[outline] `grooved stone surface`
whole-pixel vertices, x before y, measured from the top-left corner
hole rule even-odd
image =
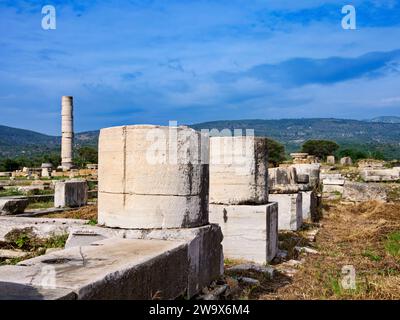
[[[302,207],[302,193],[297,193],[295,194],[270,194],[270,200],[278,203],[278,230],[298,230],[301,226],[303,222]]]
[[[239,136],[237,137],[214,137],[210,138],[210,203],[217,204],[264,204],[268,203],[268,165],[267,140],[263,138],[248,136]]]
[[[166,127],[146,125],[107,128],[101,130],[99,141],[99,186],[98,201],[99,223],[110,227],[131,228],[183,228],[200,226],[208,223],[208,190],[209,186],[208,173],[209,168],[208,164],[209,154],[208,138],[192,129],[185,127]]]

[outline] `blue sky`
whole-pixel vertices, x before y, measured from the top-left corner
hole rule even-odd
[[[60,129],[60,96],[73,94],[75,101],[75,131],[85,131],[116,125],[142,123],[168,124],[168,120],[176,120],[181,124],[226,119],[266,119],[312,117],[329,117],[363,119],[384,115],[400,115],[400,1],[388,0],[338,1],[296,0],[126,0],[64,1],[0,0],[0,124],[29,129],[51,134],[58,134]],[[353,3],[357,13],[357,30],[344,30],[341,26],[341,7]],[[57,30],[41,29],[42,6],[49,4],[56,8]]]

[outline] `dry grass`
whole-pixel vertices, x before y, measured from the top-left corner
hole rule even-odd
[[[95,205],[90,205],[71,211],[67,211],[59,213],[54,213],[42,216],[40,217],[53,218],[60,218],[81,219],[94,221],[97,221],[97,206]]]
[[[316,246],[320,253],[319,255],[308,255],[305,262],[290,281],[285,278],[285,284],[277,286],[275,290],[253,296],[253,298],[264,299],[400,299],[400,261],[399,250],[400,242],[396,242],[400,235],[400,203],[381,203],[372,201],[356,205],[335,203],[325,206],[323,225],[317,237]],[[356,273],[356,289],[352,290],[343,289],[341,285],[342,268],[345,264],[354,266]],[[395,239],[390,243],[388,238]]]

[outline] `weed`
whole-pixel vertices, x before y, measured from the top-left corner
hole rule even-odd
[[[66,241],[68,238],[68,234],[64,234],[60,235],[55,235],[45,241],[44,246],[44,247],[49,248],[64,248]]]
[[[362,254],[362,256],[366,257],[370,259],[372,261],[378,262],[378,261],[382,260],[382,256],[381,258],[377,253],[372,250],[366,249]]]
[[[384,245],[386,252],[395,257],[399,257],[400,255],[400,231],[395,231],[397,232],[390,233],[387,237],[386,241],[385,241]]]
[[[92,220],[91,218],[87,224],[88,225],[92,225],[93,226],[97,225],[98,221],[97,223],[97,220],[92,218]]]

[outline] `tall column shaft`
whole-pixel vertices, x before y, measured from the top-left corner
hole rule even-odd
[[[73,126],[73,96],[63,96],[62,99],[62,138],[61,151],[62,165],[63,169],[69,170],[73,165],[72,161],[73,153],[73,141],[74,137]]]

